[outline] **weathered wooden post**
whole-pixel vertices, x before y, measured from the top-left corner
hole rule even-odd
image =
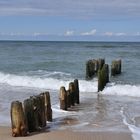
[[[98,72],[99,69],[103,69],[102,68],[105,63],[105,59],[97,59],[99,60],[91,59],[93,60],[88,60],[86,64],[86,79],[89,80],[93,78]]]
[[[70,82],[72,83],[69,83],[69,90],[71,97],[71,105],[74,106],[75,104],[75,89],[74,82]]]
[[[48,121],[52,121],[52,112],[51,103],[50,96],[49,92],[45,92],[40,94],[44,97],[45,103],[45,112],[46,120]]]
[[[116,60],[114,60],[113,62],[112,60],[111,71],[111,76],[115,76],[117,73],[117,71],[118,67],[117,69],[118,65]]]
[[[114,76],[118,74],[121,74],[121,60],[114,60],[113,62],[112,60],[111,71],[111,76]]]
[[[34,97],[38,100],[37,101],[38,106],[37,104],[38,110],[38,118],[39,120],[38,119],[39,123],[40,128],[41,127],[45,127],[46,125],[46,120],[45,107],[45,103],[44,96],[40,95]]]
[[[106,77],[105,80],[106,78],[106,83],[110,82],[109,81],[109,65],[108,64],[104,64],[105,69],[106,73]]]
[[[67,92],[67,108],[70,108],[71,106],[71,95],[69,91],[70,90],[65,91]]]
[[[75,103],[79,104],[80,103],[79,96],[79,84],[78,79],[76,79],[74,80],[75,92]]]
[[[60,109],[65,110],[67,110],[67,93],[65,89],[65,87],[61,87],[60,90],[59,98],[60,100]]]
[[[102,68],[105,63],[105,59],[101,59],[101,58],[97,60],[98,62],[98,68],[99,70],[102,69]]]
[[[121,73],[122,63],[121,58],[119,61],[118,59],[119,71],[118,69],[120,75]]]
[[[27,127],[26,120],[23,109],[22,104],[22,103],[18,101],[15,101],[11,103],[11,118],[12,132],[12,136],[15,137],[22,136],[26,136],[27,134]]]
[[[97,75],[99,68],[99,64],[98,60],[93,60],[94,62],[95,67],[94,70],[96,75]]]
[[[27,122],[28,130],[29,132],[33,132],[38,131],[41,127],[45,127],[46,126],[46,122],[45,107],[45,103],[44,96],[40,95],[36,96],[32,96],[28,99],[24,100],[24,110]]]
[[[24,108],[25,116],[27,121],[28,131],[30,132],[34,132],[38,130],[39,129],[38,116],[38,112],[37,103],[35,99],[32,98],[24,100]]]
[[[86,79],[88,80],[92,79],[95,74],[95,65],[93,61],[94,60],[88,60],[86,64]]]
[[[103,90],[109,80],[109,69],[107,64],[104,64],[102,68],[103,69],[99,69],[98,74],[98,92]]]

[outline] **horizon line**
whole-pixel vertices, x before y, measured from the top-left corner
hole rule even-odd
[[[115,41],[112,40],[108,41],[110,40],[105,41],[107,40],[92,40],[94,41],[90,40],[29,40],[25,39],[24,41],[24,39],[22,40],[8,39],[3,39],[1,40],[0,38],[0,42],[90,42],[88,43],[92,42],[90,43],[94,42],[92,43],[97,42],[98,43],[99,42],[112,43],[116,43],[114,42],[119,43],[128,43],[126,42],[131,43],[140,43],[140,41],[123,41],[119,40],[121,41],[117,40],[116,41],[114,40]]]

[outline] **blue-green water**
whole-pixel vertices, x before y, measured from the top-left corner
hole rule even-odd
[[[43,76],[43,78],[49,76],[45,73],[53,74],[56,73],[56,79],[61,78],[67,78],[62,76],[63,74],[70,75],[70,78],[74,78],[85,79],[85,64],[88,59],[93,59],[104,58],[106,59],[106,63],[111,64],[111,61],[117,59],[122,59],[123,67],[123,73],[119,80],[125,83],[138,84],[140,83],[140,76],[139,72],[140,68],[140,43],[111,43],[98,42],[94,43],[90,42],[27,42],[22,41],[17,42],[15,41],[11,42],[1,41],[0,44],[0,73],[10,74],[14,74],[19,76],[22,75]],[[53,78],[54,74],[52,77]]]
[[[7,116],[11,101],[16,100],[23,100],[31,95],[36,94],[40,92],[45,90],[49,90],[52,94],[52,101],[54,109],[54,113],[58,115],[58,100],[54,100],[58,95],[60,86],[64,86],[67,88],[69,82],[78,77],[79,81],[81,94],[81,99],[84,103],[87,95],[91,96],[95,96],[94,100],[96,99],[97,83],[97,77],[91,81],[85,81],[85,65],[87,60],[92,59],[105,58],[106,62],[110,65],[112,60],[118,59],[122,59],[122,74],[114,78],[110,78],[111,84],[110,82],[102,93],[101,91],[102,96],[112,97],[113,99],[114,95],[119,101],[122,97],[124,102],[120,101],[120,105],[118,109],[121,113],[126,106],[123,104],[128,104],[128,102],[131,102],[131,98],[133,98],[132,106],[133,104],[132,111],[136,104],[140,99],[140,43],[132,42],[80,42],[57,42],[17,41],[0,41],[0,106],[0,124],[9,124],[9,119],[4,116]],[[140,109],[137,113],[137,116],[140,116]]]

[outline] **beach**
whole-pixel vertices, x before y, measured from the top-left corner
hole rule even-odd
[[[140,102],[140,78],[139,80],[140,75],[139,71],[140,67],[140,53],[139,49],[140,43],[119,42],[121,43],[113,42],[45,42],[7,41],[2,41],[0,44],[0,115],[0,140],[16,139],[27,140],[41,140],[47,139],[52,140],[56,139],[67,140],[71,139],[75,140],[80,139],[86,140],[91,139],[104,140],[108,139],[117,140],[127,140],[131,139],[136,140],[140,140],[140,108],[139,110]],[[12,101],[17,101],[23,102],[31,96],[38,95],[47,90],[50,94],[52,111],[53,113],[53,122],[47,122],[47,127],[44,131],[33,133],[26,137],[21,137],[15,138],[11,136],[11,129],[10,110]],[[95,77],[91,80],[85,80],[86,61],[90,59],[97,59],[99,58],[104,58],[107,64],[111,65],[112,60],[121,59],[122,61],[122,74],[114,77],[110,77],[110,81],[106,86],[103,91],[97,93],[98,81],[97,77]],[[66,111],[60,109],[59,93],[60,87],[64,86],[68,90],[69,83],[74,81],[74,79],[79,79],[80,100],[80,104],[76,104]]]
[[[47,140],[45,139],[52,140],[132,140],[131,134],[127,132],[78,132],[67,130],[50,131],[46,132],[35,133],[25,137],[16,137],[16,138],[11,136],[11,131],[9,127],[0,127],[0,140]]]
[[[131,101],[135,100],[135,97],[134,99],[127,97],[127,102],[124,103],[122,102],[124,97],[119,101],[118,102],[119,98],[114,98],[114,96],[110,97],[112,96],[96,95],[95,92],[93,97],[92,93],[82,93],[82,97],[83,96],[88,94],[88,97],[84,98],[84,100],[82,99],[80,104],[72,107],[67,110],[69,111],[65,111],[58,109],[53,109],[53,120],[52,122],[48,122],[46,128],[43,129],[38,132],[34,132],[29,134],[25,137],[12,137],[11,128],[6,126],[4,126],[0,127],[0,140],[9,140],[13,139],[24,140],[43,140],[47,139],[52,140],[102,140],[109,140],[107,139],[114,140],[131,140],[133,139],[133,135],[131,131],[129,129],[129,125],[131,124],[126,124],[123,122],[128,120],[122,115],[126,113],[121,110],[120,106],[126,106],[123,104],[127,104]],[[110,106],[111,103],[114,106]]]

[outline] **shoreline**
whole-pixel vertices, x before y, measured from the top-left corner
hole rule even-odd
[[[108,131],[88,132],[67,130],[52,130],[50,131],[46,129],[47,130],[39,132],[33,133],[25,137],[12,137],[11,134],[11,128],[6,126],[0,126],[0,140],[47,140],[45,139],[52,140],[133,140],[130,132],[116,132]]]

